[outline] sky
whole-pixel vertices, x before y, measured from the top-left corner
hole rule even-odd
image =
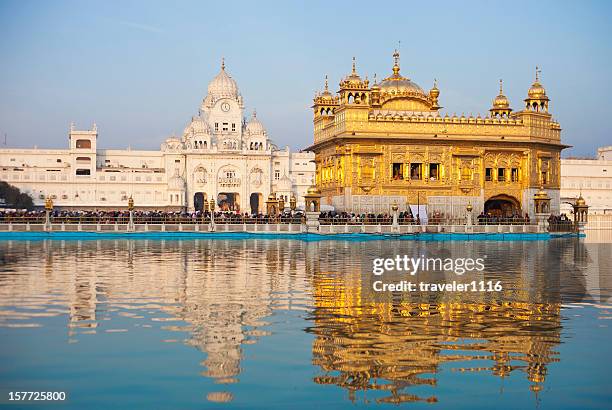
[[[437,77],[442,112],[486,115],[498,90],[500,77],[514,110],[520,110],[534,76],[536,64],[541,68],[541,81],[551,99],[549,110],[562,126],[562,142],[574,147],[564,151],[564,156],[593,156],[598,146],[612,145],[612,134],[609,128],[612,55],[612,2],[538,1],[495,2],[393,1],[380,3],[353,1],[264,2],[146,1],[0,1],[0,146],[13,147],[67,148],[69,124],[74,121],[78,129],[88,129],[95,120],[99,131],[98,148],[158,149],[165,138],[181,132],[198,109],[210,81],[219,71],[221,57],[225,58],[227,70],[238,83],[248,117],[254,108],[278,147],[304,148],[313,141],[311,102],[315,92],[322,89],[326,73],[335,91],[341,78],[350,73],[352,57],[356,57],[358,74],[382,77],[391,74],[392,54],[399,43],[402,73],[428,91]]]

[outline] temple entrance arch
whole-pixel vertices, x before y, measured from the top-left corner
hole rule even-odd
[[[251,193],[249,202],[250,202],[251,213],[258,214],[263,211],[262,210],[262,206],[263,196],[261,193]]]
[[[203,211],[205,207],[205,204],[207,200],[207,194],[202,192],[198,192],[194,194],[194,207],[196,211]]]
[[[219,211],[240,211],[240,194],[233,192],[223,192],[218,194],[217,199],[217,203]]]
[[[485,213],[493,216],[500,217],[511,217],[515,215],[521,216],[521,209],[520,202],[515,198],[511,196],[502,194],[491,197],[487,200],[484,205],[484,209]]]

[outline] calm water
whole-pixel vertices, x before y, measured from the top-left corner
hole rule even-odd
[[[0,403],[6,403],[7,391],[66,391],[69,399],[57,408],[133,408],[184,409],[219,408],[328,408],[393,407],[398,404],[429,408],[606,408],[612,399],[609,375],[612,334],[612,245],[569,239],[531,242],[408,242],[386,241],[358,242],[337,241],[305,242],[286,240],[208,240],[0,241]],[[417,300],[401,294],[375,301],[368,290],[364,257],[412,252],[444,255],[487,256],[484,278],[502,281],[505,290],[492,296],[428,295]]]

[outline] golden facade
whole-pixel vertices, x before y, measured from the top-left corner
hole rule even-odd
[[[323,194],[322,204],[333,205],[336,209],[358,212],[389,212],[391,205],[396,202],[402,207],[419,204],[427,206],[428,213],[439,211],[450,217],[464,216],[465,206],[470,202],[478,214],[482,209],[502,215],[533,213],[533,196],[542,186],[552,200],[552,210],[559,212],[560,154],[565,147],[560,140],[561,128],[548,111],[549,99],[536,71],[535,81],[529,89],[523,110],[513,112],[500,84],[500,91],[486,116],[440,114],[439,91],[436,81],[428,93],[400,73],[399,53],[395,51],[391,76],[372,84],[358,75],[354,60],[352,72],[340,82],[338,94],[330,93],[326,78],[325,90],[314,97],[314,143],[309,149],[316,153],[316,182]]]

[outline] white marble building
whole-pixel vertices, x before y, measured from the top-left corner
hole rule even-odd
[[[70,127],[68,149],[0,149],[0,179],[13,185],[32,196],[36,205],[42,206],[46,196],[50,196],[58,208],[101,209],[126,208],[129,196],[133,197],[137,208],[160,209],[202,209],[204,201],[216,200],[217,208],[239,210],[243,212],[265,212],[265,201],[271,192],[284,197],[287,205],[292,194],[296,195],[298,207],[304,206],[304,193],[313,182],[315,171],[314,154],[310,152],[291,153],[288,148],[280,150],[269,139],[265,128],[254,112],[249,121],[245,120],[243,99],[236,83],[226,71],[223,62],[220,73],[208,84],[208,94],[203,100],[197,115],[192,118],[180,137],[171,137],[162,142],[160,151],[98,149],[98,130],[95,123],[91,130],[83,131]]]
[[[608,214],[612,215],[612,146],[598,148],[597,158],[570,158],[561,160],[561,212],[569,213],[571,209],[570,203],[573,203],[581,194],[589,207],[589,214]]]

